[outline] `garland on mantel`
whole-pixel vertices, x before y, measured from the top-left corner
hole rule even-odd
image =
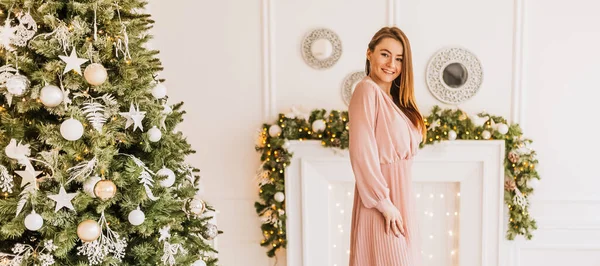
[[[293,108],[289,114],[280,114],[276,124],[263,124],[255,148],[261,155],[262,164],[258,173],[260,201],[255,203],[255,208],[262,221],[261,227],[264,238],[260,245],[269,248],[267,255],[272,258],[278,249],[286,246],[286,224],[284,182],[285,171],[293,154],[287,150],[290,140],[320,140],[323,147],[347,149],[349,144],[348,119],[348,111],[328,111],[321,109],[313,110],[309,116]],[[507,125],[507,121],[503,117],[490,115],[485,112],[470,116],[461,110],[442,109],[438,106],[434,106],[429,116],[424,119],[426,127],[428,128],[426,142],[420,144],[420,148],[437,142],[457,139],[468,140],[505,140],[505,186],[504,201],[509,211],[508,229],[505,237],[511,241],[519,234],[528,239],[532,239],[532,233],[537,227],[535,220],[529,215],[527,195],[532,194],[535,186],[540,178],[536,170],[537,161],[535,152],[528,147],[532,140],[524,139],[519,124]]]

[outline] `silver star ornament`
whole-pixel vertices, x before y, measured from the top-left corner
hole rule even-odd
[[[73,193],[66,193],[65,187],[61,185],[59,192],[59,194],[52,195],[48,195],[48,199],[49,198],[55,201],[56,201],[55,212],[56,212],[64,207],[65,207],[74,211],[74,207],[71,202],[76,195],[78,194],[77,192]]]
[[[133,124],[134,126],[133,130],[135,131],[138,127],[142,132],[143,130],[142,120],[144,119],[146,112],[143,112],[139,111],[139,106],[134,107],[133,102],[130,106],[130,108],[129,112],[122,112],[119,114],[127,119],[126,123],[125,128],[126,129]]]
[[[24,170],[20,171],[15,171],[15,173],[22,177],[21,186],[22,187],[29,183],[37,188],[37,186],[36,177],[40,175],[43,172],[41,171],[37,171]]]
[[[65,62],[67,64],[63,72],[63,74],[65,74],[71,70],[73,70],[79,74],[81,75],[81,65],[86,62],[88,61],[88,59],[78,58],[77,55],[75,47],[73,47],[70,56],[59,56],[59,58]]]

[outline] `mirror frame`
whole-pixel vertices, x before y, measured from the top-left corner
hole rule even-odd
[[[478,58],[472,53],[466,49],[461,47],[450,47],[439,50],[429,61],[426,72],[426,79],[427,85],[431,93],[440,101],[449,104],[459,104],[473,97],[480,89],[483,79],[483,73],[482,66]],[[457,88],[453,88],[447,85],[443,79],[443,72],[447,66],[454,63],[459,63],[464,66],[467,71],[467,80],[463,85]]]
[[[347,106],[349,105],[354,89],[353,85],[364,78],[366,75],[364,71],[357,71],[351,73],[344,78],[342,85],[342,89],[341,91],[343,100]]]
[[[318,69],[324,69],[332,67],[339,59],[342,53],[342,45],[340,39],[336,33],[331,30],[324,28],[321,28],[310,31],[304,38],[301,46],[302,55],[306,63],[313,68]],[[312,54],[311,50],[313,42],[320,39],[325,39],[330,41],[332,45],[332,52],[331,56],[324,60],[319,60]]]

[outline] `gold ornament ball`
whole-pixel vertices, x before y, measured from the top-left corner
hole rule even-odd
[[[97,63],[94,63],[89,65],[85,68],[84,75],[85,78],[88,83],[95,86],[103,84],[106,81],[107,77],[107,72],[105,68],[101,64]]]
[[[197,215],[201,215],[204,212],[205,208],[205,204],[201,199],[195,198],[190,202],[190,206],[189,207],[191,212]]]
[[[94,192],[97,197],[103,200],[106,200],[111,198],[115,196],[117,190],[116,186],[112,181],[108,180],[99,180],[94,189]]]
[[[101,229],[99,225],[96,221],[92,220],[85,220],[78,225],[77,230],[77,234],[80,239],[85,242],[90,242],[95,240],[98,239],[101,233]]]

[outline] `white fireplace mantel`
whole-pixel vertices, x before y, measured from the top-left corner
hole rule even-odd
[[[450,182],[458,183],[460,190],[460,232],[458,257],[461,266],[473,266],[477,265],[496,266],[508,265],[510,254],[507,242],[504,237],[506,229],[505,212],[503,204],[504,162],[505,151],[504,142],[499,140],[481,141],[464,141],[448,141],[427,146],[420,150],[414,161],[413,172],[413,183]],[[320,141],[291,141],[289,149],[293,154],[292,160],[286,171],[285,181],[287,225],[287,266],[308,266],[333,265],[327,237],[330,226],[325,226],[328,222],[328,207],[330,203],[327,194],[329,184],[349,182],[353,187],[354,179],[349,160],[348,151],[321,147]]]

